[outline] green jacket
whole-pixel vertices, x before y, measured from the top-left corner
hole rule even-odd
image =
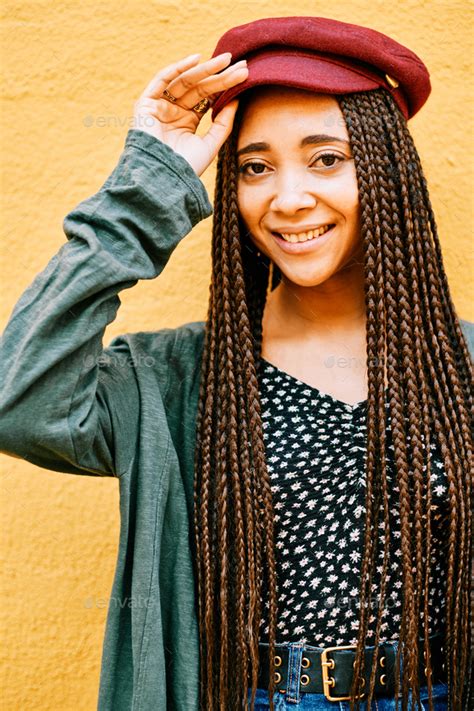
[[[186,160],[162,142],[139,130],[129,130],[119,163],[100,190],[65,216],[63,227],[68,240],[20,298],[4,331],[1,360],[4,365],[0,449],[47,469],[77,474],[119,477],[121,522],[119,548],[104,641],[98,709],[104,711],[198,711],[198,635],[195,580],[192,550],[193,469],[196,419],[204,322],[187,323],[178,328],[119,336],[103,349],[103,330],[117,316],[120,290],[134,286],[139,279],[153,279],[163,271],[173,250],[198,222],[213,213],[204,185]],[[462,322],[473,348],[474,324]]]

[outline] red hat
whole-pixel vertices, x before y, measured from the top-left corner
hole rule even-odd
[[[232,99],[251,87],[264,84],[278,84],[323,93],[340,94],[384,88],[390,92],[406,119],[413,117],[426,101],[431,91],[428,69],[415,53],[389,37],[373,29],[322,17],[293,16],[261,19],[229,29],[219,40],[212,57],[228,51],[232,53],[232,63],[246,58],[249,72],[246,80],[220,93],[212,108],[212,119]]]

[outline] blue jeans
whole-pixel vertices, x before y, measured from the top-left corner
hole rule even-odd
[[[276,691],[273,698],[275,711],[349,711],[350,707],[349,701],[329,701],[323,693],[305,693],[300,691],[301,660],[305,649],[312,650],[322,650],[322,647],[314,647],[300,642],[276,646],[277,649],[287,649],[289,653],[288,675],[285,687],[285,693]],[[443,682],[432,683],[432,694],[434,711],[447,711],[447,684]],[[380,696],[374,698],[371,703],[370,711],[396,711],[396,702],[394,696]],[[268,711],[270,707],[268,699],[268,689],[258,688],[255,697],[254,711]],[[427,686],[420,686],[420,700],[422,708],[429,709]],[[360,705],[360,711],[368,711],[366,700],[362,699]],[[248,709],[250,709],[251,689],[248,688]],[[400,695],[399,694],[398,707],[399,711],[402,707]],[[397,642],[393,642],[393,646],[397,652]],[[410,708],[411,694],[410,690],[408,708]],[[403,660],[401,660],[401,668],[403,665]]]

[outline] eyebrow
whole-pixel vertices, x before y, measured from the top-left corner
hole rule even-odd
[[[345,139],[338,137],[325,134],[313,134],[315,135],[310,135],[302,139],[300,143],[300,148],[310,145],[332,142],[336,142],[344,144],[348,148],[350,147],[350,143]],[[256,143],[251,143],[237,151],[236,156],[237,158],[242,155],[256,151],[257,152],[262,152],[271,150],[270,145],[265,142],[254,142]]]

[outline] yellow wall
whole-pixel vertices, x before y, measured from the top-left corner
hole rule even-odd
[[[231,26],[267,16],[302,14],[328,16],[345,21],[364,24],[389,34],[418,53],[430,69],[433,90],[427,104],[410,124],[426,172],[437,217],[452,294],[461,318],[474,320],[472,304],[471,181],[468,158],[472,146],[466,124],[472,113],[470,19],[469,3],[409,0],[393,3],[356,0],[329,3],[318,0],[224,2],[111,0],[55,3],[43,0],[15,2],[3,2],[2,42],[3,54],[2,160],[4,168],[2,216],[4,283],[1,320],[3,326],[22,292],[65,240],[61,223],[68,211],[99,188],[116,164],[132,119],[133,102],[159,68],[196,51],[210,57],[219,36]],[[3,456],[0,481],[4,553],[2,616],[4,669],[3,710],[95,710],[107,599],[111,588],[119,530],[118,487],[116,481],[43,471],[23,461]],[[210,274],[210,218],[179,245],[160,279],[141,283],[122,294],[122,304],[117,319],[107,330],[105,343],[119,333],[160,328],[205,318]],[[203,177],[212,199],[214,172],[211,168]]]

